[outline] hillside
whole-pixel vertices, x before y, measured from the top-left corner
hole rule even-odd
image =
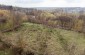
[[[73,31],[69,31],[61,29],[55,28],[51,28],[44,26],[40,24],[36,24],[27,22],[28,23],[23,23],[21,27],[22,28],[19,28],[14,31],[7,32],[2,34],[3,37],[2,38],[3,42],[7,44],[5,45],[9,44],[11,48],[7,47],[6,46],[5,50],[0,51],[0,55],[12,55],[12,53],[16,55],[18,54],[35,55],[85,55],[85,39],[84,34],[75,32]],[[11,52],[12,49],[14,52]]]
[[[10,5],[6,6],[8,5],[1,5],[0,3],[0,9],[10,10],[22,12],[27,12],[27,13],[34,10],[39,10],[52,12],[56,12],[57,10],[57,12],[61,11],[62,12],[63,11],[69,13],[74,13],[72,12],[78,13],[83,12],[84,13],[85,12],[85,8],[83,7],[33,7],[25,8],[13,6],[8,6]]]
[[[10,6],[9,7],[5,6],[4,7],[2,6],[0,10],[0,55],[85,55],[85,33],[84,35],[85,31],[85,15],[84,13],[82,14],[75,13],[75,12],[71,14],[72,13],[62,12],[63,11],[56,12],[58,11],[52,12],[33,9],[17,8],[19,7],[15,8]],[[67,9],[67,10],[71,9],[72,10],[71,8]],[[60,8],[59,10],[61,10]]]

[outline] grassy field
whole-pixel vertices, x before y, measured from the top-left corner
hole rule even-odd
[[[10,43],[11,45],[15,47],[19,47],[23,49],[23,53],[21,54],[26,54],[24,53],[28,54],[25,52],[29,52],[36,55],[85,55],[85,38],[84,34],[75,32],[73,31],[69,31],[61,29],[55,28],[51,28],[44,26],[40,24],[36,24],[30,23],[26,22],[28,23],[23,23],[21,27],[22,28],[19,28],[14,31],[12,31],[4,33],[3,37],[4,35],[3,39],[6,43]],[[12,55],[9,53],[11,53],[9,48],[6,49],[6,50],[2,51],[0,51],[0,55]],[[8,49],[8,52],[7,50]]]

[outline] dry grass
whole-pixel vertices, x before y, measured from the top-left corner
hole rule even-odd
[[[4,34],[3,41],[11,45],[10,48],[13,52],[13,53],[22,55],[26,54],[27,55],[27,54],[42,55],[80,55],[84,54],[85,48],[85,39],[83,34],[81,33],[77,33],[72,31],[68,31],[60,29],[54,29],[48,28],[44,26],[37,24],[28,23],[24,23],[21,28],[18,29],[18,30],[5,33]]]

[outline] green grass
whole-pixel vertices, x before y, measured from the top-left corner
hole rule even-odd
[[[4,37],[6,37],[4,39],[5,41],[10,43],[15,46],[19,46],[23,48],[25,52],[26,51],[29,51],[34,53],[35,54],[42,55],[44,54],[53,55],[51,54],[56,55],[83,55],[85,50],[85,38],[84,34],[75,32],[73,31],[69,31],[61,29],[55,28],[49,28],[40,24],[36,24],[30,23],[26,22],[28,23],[23,23],[20,29],[19,27],[16,31],[12,31],[10,32],[4,33]]]
[[[0,51],[0,55],[11,55],[11,51],[8,49],[3,50],[5,51]]]

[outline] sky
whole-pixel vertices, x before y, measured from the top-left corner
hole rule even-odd
[[[85,7],[85,0],[0,0],[0,4],[9,5],[23,7]]]

